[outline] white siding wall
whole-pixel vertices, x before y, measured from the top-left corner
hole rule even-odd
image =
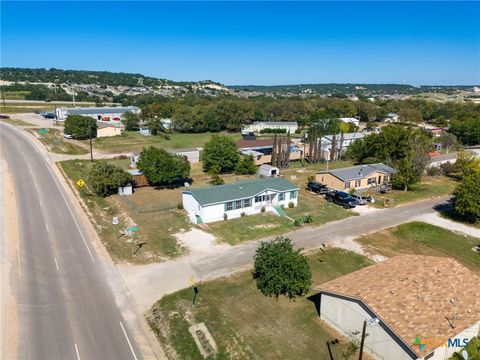
[[[199,208],[198,210],[199,205],[195,198],[190,194],[187,194],[183,193],[182,196],[182,202],[184,210],[188,212],[187,213],[190,219],[193,223],[196,223],[196,215],[200,215],[200,213]]]
[[[272,191],[265,191],[259,195],[268,195],[272,194],[275,195],[270,205],[266,203],[255,203],[255,198],[251,197],[251,206],[225,211],[225,203],[204,206],[200,206],[193,196],[189,194],[183,194],[183,206],[192,222],[196,223],[196,219],[195,215],[199,215],[204,223],[219,221],[224,220],[224,213],[227,213],[228,219],[239,218],[243,212],[247,215],[251,215],[260,213],[262,207],[265,207],[266,211],[274,211],[273,206],[278,206],[283,205],[287,209],[289,202],[293,202],[295,206],[297,206],[298,200],[298,190],[295,190],[297,194],[297,198],[291,198],[291,192],[289,191],[285,192],[285,198],[283,201],[279,201],[279,193]]]
[[[352,301],[342,299],[322,293],[320,313],[321,318],[336,330],[348,338],[354,332],[359,332],[355,337],[360,340],[364,320],[368,320],[372,318],[361,306]],[[380,325],[371,326],[367,325],[367,335],[365,339],[365,351],[369,352],[375,359],[396,360],[411,360],[411,358],[390,336]]]

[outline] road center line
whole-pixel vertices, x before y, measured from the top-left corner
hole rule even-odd
[[[127,341],[131,351],[135,360],[137,360],[137,358],[133,348],[131,344],[127,334],[121,321],[120,320],[120,325],[122,329]]]
[[[75,344],[75,349],[77,357],[77,360],[80,360],[80,357],[77,345],[75,342],[74,346]]]
[[[49,232],[49,228],[47,223],[45,224],[46,226],[47,232]]]
[[[59,270],[59,268],[56,257],[54,257],[54,259],[57,271]]]
[[[59,190],[62,197],[65,202],[74,222],[81,236],[89,254],[91,258],[92,262],[96,263],[95,262],[95,260],[85,238],[81,229],[73,213],[67,200],[64,195],[60,186],[57,181],[55,176],[52,172],[49,166],[47,165],[46,167],[54,181],[56,185]]]

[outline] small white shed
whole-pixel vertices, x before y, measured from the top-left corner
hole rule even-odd
[[[129,183],[123,187],[119,187],[118,190],[118,195],[124,196],[128,195],[132,195],[133,193],[133,188],[132,184]]]
[[[266,164],[264,164],[259,167],[259,175],[265,177],[274,177],[279,175],[280,173],[279,168],[277,167]]]

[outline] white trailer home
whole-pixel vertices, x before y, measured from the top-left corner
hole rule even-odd
[[[183,207],[192,222],[198,224],[213,222],[222,220],[229,219],[240,217],[244,213],[248,215],[256,214],[261,212],[263,207],[267,211],[271,211],[280,215],[284,212],[280,210],[281,206],[287,207],[291,201],[295,207],[297,205],[299,188],[296,185],[284,178],[265,178],[238,182],[205,188],[190,189],[183,192]]]
[[[79,115],[91,117],[99,121],[108,121],[106,122],[115,121],[119,122],[123,119],[123,115],[127,112],[131,112],[136,114],[140,114],[141,110],[137,107],[133,106],[128,106],[124,107],[88,107],[66,108],[56,108],[56,116],[58,121],[64,121],[70,115]]]

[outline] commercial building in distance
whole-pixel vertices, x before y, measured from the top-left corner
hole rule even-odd
[[[137,107],[133,106],[129,106],[125,107],[87,107],[65,108],[56,108],[56,116],[58,121],[64,121],[70,115],[77,115],[88,116],[93,118],[98,121],[104,121],[108,122],[113,121],[122,121],[123,115],[127,112],[131,112],[136,114],[140,114],[141,110]]]

